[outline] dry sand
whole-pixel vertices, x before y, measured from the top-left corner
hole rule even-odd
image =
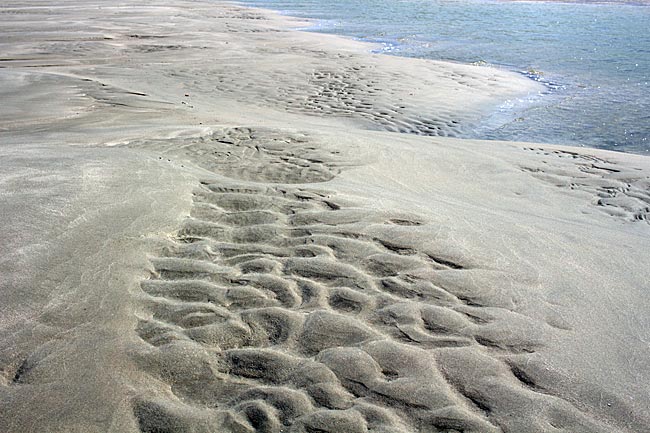
[[[367,44],[291,30],[302,23],[267,12],[216,2],[126,2],[33,1],[0,5],[0,222],[0,432],[605,432],[645,432],[650,427],[650,160],[646,157],[555,146],[452,139],[497,105],[540,90],[534,82],[498,69],[371,55]]]

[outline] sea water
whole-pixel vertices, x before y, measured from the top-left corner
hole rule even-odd
[[[593,147],[645,154],[650,152],[650,6],[641,2],[594,3],[588,2],[515,2],[479,0],[252,0],[242,3],[277,10],[288,15],[316,19],[310,31],[338,34],[382,44],[384,52],[388,54],[495,66],[512,70],[544,83],[547,90],[540,95],[516,101],[506,101],[480,123],[466,132],[466,137],[551,143]]]

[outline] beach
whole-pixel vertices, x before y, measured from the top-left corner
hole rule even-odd
[[[2,241],[0,248],[0,432],[643,432],[650,426],[650,297],[650,160],[645,156],[555,145],[459,139],[461,132],[503,103],[544,91],[540,84],[521,75],[495,68],[372,54],[373,46],[341,37],[297,31],[308,23],[268,11],[218,1],[124,2],[39,1],[0,5],[0,165]]]

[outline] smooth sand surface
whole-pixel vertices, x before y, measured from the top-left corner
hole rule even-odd
[[[534,81],[497,69],[369,54],[371,47],[346,39],[294,31],[304,23],[264,11],[218,2],[36,1],[0,5],[0,361],[0,431],[5,432],[626,432],[645,432],[650,427],[650,161],[647,157],[560,146],[453,139],[498,105],[542,91]]]

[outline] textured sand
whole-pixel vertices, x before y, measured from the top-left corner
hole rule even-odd
[[[454,139],[495,106],[540,90],[533,81],[496,69],[371,55],[367,44],[291,30],[303,24],[271,13],[218,2],[83,2],[72,0],[0,5],[0,222],[0,432],[644,432],[650,424],[650,282],[650,161],[646,157],[556,146]]]

